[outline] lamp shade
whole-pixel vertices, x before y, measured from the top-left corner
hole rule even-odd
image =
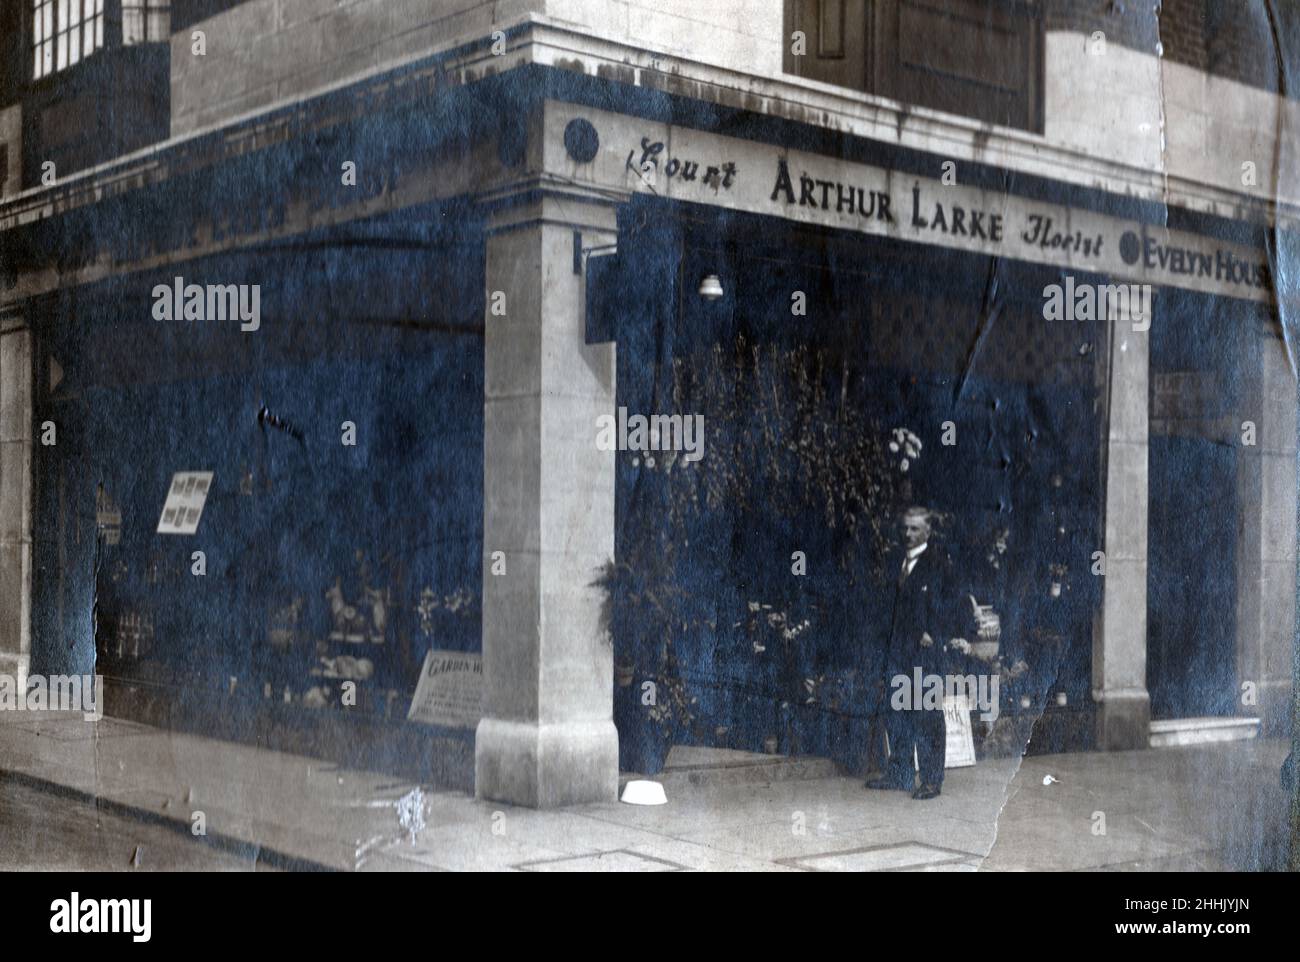
[[[720,279],[716,274],[711,274],[706,276],[701,280],[698,292],[701,297],[710,300],[715,300],[723,296],[723,289]]]
[[[630,780],[625,786],[621,798],[622,802],[635,805],[662,805],[667,803],[666,795],[662,785],[657,782],[646,780]]]

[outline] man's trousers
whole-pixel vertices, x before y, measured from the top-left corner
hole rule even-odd
[[[942,784],[945,764],[946,732],[943,709],[929,709],[895,710],[886,702],[884,709],[885,720],[889,741],[890,755],[887,773],[889,778],[901,787],[910,787],[913,783],[913,750],[915,749],[922,784],[938,787]]]

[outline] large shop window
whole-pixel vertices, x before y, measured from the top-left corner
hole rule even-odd
[[[967,116],[991,123],[1042,132],[1043,19],[1037,0],[785,0],[785,72],[877,94],[907,103]],[[803,33],[803,54],[795,54],[794,32]]]
[[[104,46],[104,0],[31,0],[32,18],[32,47],[33,79],[38,79],[73,65]]]

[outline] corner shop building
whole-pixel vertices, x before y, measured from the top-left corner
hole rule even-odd
[[[662,81],[644,51],[615,56],[596,41],[576,65],[567,31],[533,20],[513,30],[504,61],[479,42],[312,97],[207,128],[3,201],[4,310],[0,339],[1,669],[17,673],[104,670],[125,714],[180,700],[234,720],[232,738],[275,724],[317,726],[306,692],[331,686],[293,652],[308,640],[369,634],[360,708],[374,726],[403,729],[397,752],[413,744],[404,710],[427,648],[483,653],[483,716],[472,735],[441,732],[438,746],[473,766],[475,790],[486,797],[542,807],[613,796],[619,764],[609,699],[613,667],[593,578],[615,553],[620,490],[636,481],[631,468],[592,441],[597,416],[654,402],[637,369],[655,359],[655,330],[713,330],[787,314],[792,289],[809,294],[812,336],[850,337],[869,348],[875,369],[914,373],[939,396],[961,380],[996,281],[1004,304],[976,367],[990,390],[1053,403],[1059,439],[1070,439],[1064,485],[1082,492],[1071,551],[1105,551],[1105,579],[1088,585],[1078,638],[1093,748],[1126,749],[1148,745],[1152,722],[1204,714],[1281,733],[1289,716],[1295,580],[1295,383],[1278,330],[1266,224],[1245,204],[1237,217],[1192,212],[1086,185],[1063,154],[1031,176],[975,157],[986,129],[919,116],[932,150],[827,129],[814,119],[820,89],[803,85],[804,109]],[[1148,283],[1156,290],[1151,333],[1124,321],[1045,322],[1041,292],[1069,276],[1079,283]],[[261,327],[153,320],[152,290],[175,281],[260,286]],[[172,474],[213,470],[213,488],[198,535],[171,539],[154,531]],[[714,304],[695,297],[701,277],[716,274],[727,294]],[[209,573],[189,576],[191,552],[202,547]],[[357,447],[336,443],[343,422],[357,426]],[[957,153],[957,183],[943,183],[943,164]],[[343,163],[356,163],[356,187],[340,183]],[[58,426],[57,445],[39,442],[46,421]],[[490,573],[496,551],[507,559],[507,577]],[[1259,694],[1248,706],[1236,696],[1245,681]],[[965,152],[937,150],[940,130]]]

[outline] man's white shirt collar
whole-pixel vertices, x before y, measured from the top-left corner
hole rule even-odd
[[[926,549],[928,545],[928,542],[920,545],[914,548],[907,549],[906,554],[906,560],[910,562],[916,560]]]

